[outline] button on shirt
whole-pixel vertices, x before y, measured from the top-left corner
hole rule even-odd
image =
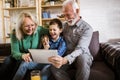
[[[67,55],[65,56],[69,62],[69,64],[72,64],[73,62],[76,58],[77,57],[80,55],[85,54],[86,54],[90,55],[90,56],[92,60],[92,55],[90,53],[89,49],[88,48],[88,47],[90,43],[93,31],[92,27],[87,23],[83,20],[81,19],[73,26],[68,26],[67,22],[66,24],[65,22],[63,33],[63,35],[67,44],[67,50],[65,54]]]

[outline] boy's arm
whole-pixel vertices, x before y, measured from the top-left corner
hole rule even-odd
[[[42,40],[42,44],[44,48],[45,49],[49,49],[50,48],[49,41],[49,37],[46,35],[42,37],[41,42]]]
[[[58,55],[63,56],[63,55],[65,52],[67,48],[66,43],[63,39],[61,39],[60,44],[58,48]]]

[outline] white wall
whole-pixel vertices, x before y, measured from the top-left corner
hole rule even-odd
[[[100,34],[100,42],[105,42],[109,40],[109,39],[120,38],[120,0],[80,0],[80,14],[85,21],[86,21],[93,27],[94,31],[98,30]]]

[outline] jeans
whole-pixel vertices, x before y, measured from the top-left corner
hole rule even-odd
[[[55,79],[56,80],[88,80],[90,72],[90,67],[92,63],[92,60],[91,55],[87,54],[83,54],[79,56],[78,56],[74,62],[72,62],[74,63],[70,65],[66,64],[64,65],[60,68],[56,68],[53,66],[50,67],[50,70],[53,75]],[[75,76],[71,76],[69,71],[72,69],[75,69],[76,70],[75,73],[73,73],[71,74]]]
[[[47,64],[43,64],[32,62],[32,61],[30,62],[26,62],[22,61],[13,79],[14,80],[22,80],[24,77],[28,69],[29,70],[34,70],[32,69],[42,70],[46,65]],[[41,72],[42,75],[45,74],[46,70],[45,69],[42,71]],[[47,75],[49,74],[46,74],[46,76],[40,78],[45,78],[41,80],[43,80],[47,79]]]
[[[52,65],[47,65],[42,69],[41,74],[42,80],[48,80],[48,76],[49,77],[51,73],[50,72],[50,66]]]

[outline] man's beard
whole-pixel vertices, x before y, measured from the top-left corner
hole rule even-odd
[[[79,19],[77,15],[75,13],[75,18],[73,19],[68,20],[67,22],[69,26],[71,26],[75,25],[75,24],[78,20]],[[69,22],[70,21],[72,22]]]

